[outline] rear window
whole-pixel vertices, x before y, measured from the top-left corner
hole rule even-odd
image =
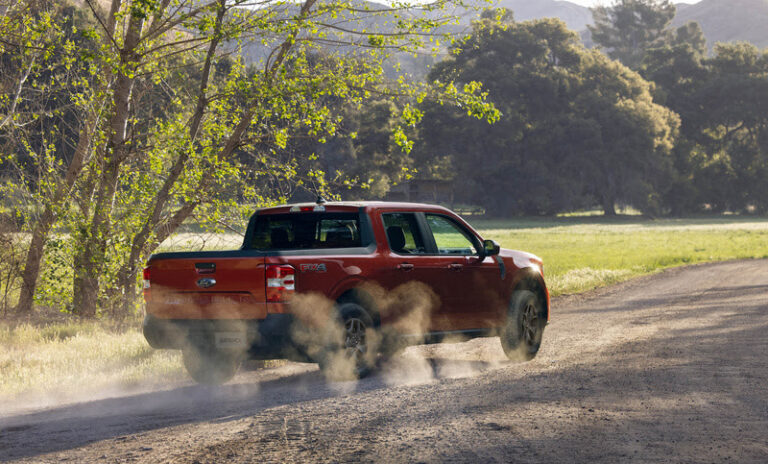
[[[251,248],[262,250],[290,250],[313,249],[349,248],[362,246],[361,239],[359,213],[303,213],[280,214],[257,216]]]

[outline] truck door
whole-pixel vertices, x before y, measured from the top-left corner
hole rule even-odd
[[[426,213],[425,218],[431,237],[427,237],[428,241],[433,239],[437,254],[435,260],[437,269],[441,269],[440,285],[450,292],[451,305],[446,310],[446,317],[451,325],[451,330],[461,330],[488,327],[496,325],[499,305],[503,305],[500,299],[501,274],[499,266],[491,256],[481,260],[477,248],[481,246],[478,239],[458,222],[448,216],[436,213]]]
[[[387,315],[382,315],[384,321],[404,333],[416,333],[420,330],[437,331],[453,330],[449,316],[456,305],[455,299],[457,294],[444,280],[450,273],[444,258],[434,254],[434,250],[425,239],[422,213],[406,212],[382,212],[381,217],[388,244],[384,268],[377,280],[389,290],[390,299],[387,303],[394,306]],[[411,320],[413,327],[407,326]],[[422,314],[426,309],[429,314]]]

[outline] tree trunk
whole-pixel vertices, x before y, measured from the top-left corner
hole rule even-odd
[[[73,312],[84,317],[93,317],[97,314],[100,285],[99,279],[102,273],[106,256],[107,239],[111,229],[111,216],[114,197],[116,193],[120,164],[114,159],[104,172],[100,185],[97,190],[97,200],[93,212],[91,223],[85,232],[81,248],[75,259],[75,278],[73,284]]]
[[[43,215],[35,226],[27,253],[24,270],[22,276],[22,286],[20,292],[19,300],[15,312],[21,314],[26,314],[31,312],[33,304],[34,295],[38,278],[46,240],[51,226],[54,220],[54,216],[50,207],[51,206],[47,206]]]
[[[100,286],[99,278],[103,271],[108,236],[111,231],[110,219],[122,164],[128,157],[130,149],[127,145],[127,128],[130,115],[131,97],[136,78],[125,71],[120,70],[115,83],[112,103],[113,109],[109,122],[110,134],[108,143],[104,151],[105,163],[96,194],[96,201],[90,225],[85,230],[81,250],[75,261],[75,276],[73,294],[74,312],[86,317],[96,316]],[[143,19],[132,15],[129,21],[122,50],[120,54],[123,67],[129,69],[135,66],[138,57],[135,52],[144,23]]]
[[[118,317],[123,317],[128,314],[136,299],[136,290],[135,279],[141,263],[147,254],[152,252],[167,236],[154,240],[154,244],[147,246],[152,231],[156,229],[161,221],[162,212],[171,196],[171,190],[178,180],[189,157],[189,150],[183,150],[174,162],[162,186],[156,196],[155,201],[141,229],[132,239],[130,254],[128,260],[119,272],[118,279],[118,288],[122,290],[123,298]],[[190,120],[189,129],[189,143],[194,145],[196,141],[206,108],[208,87],[215,54],[221,38],[221,31],[225,14],[227,10],[225,0],[220,0],[212,40],[208,48],[198,91],[196,108]],[[181,208],[169,222],[171,233],[193,212],[198,203],[194,203],[190,209],[189,204]]]
[[[615,207],[615,202],[613,198],[605,198],[604,196],[602,203],[602,207],[604,211],[604,216],[615,216],[617,215]]]
[[[46,207],[43,215],[34,227],[32,238],[27,254],[23,276],[19,302],[16,308],[16,313],[27,313],[31,312],[45,246],[50,231],[56,220],[53,211],[59,207],[69,195],[72,188],[82,172],[89,154],[92,148],[92,137],[101,118],[95,106],[88,114],[78,136],[78,140],[72,160],[69,165],[63,184],[58,185],[50,202]],[[107,33],[110,37],[114,32],[117,12],[121,4],[121,0],[112,0],[108,22]],[[75,263],[75,270],[77,275],[77,263]],[[104,43],[109,44],[109,40],[105,39]]]
[[[82,317],[95,317],[97,312],[97,307],[99,286],[98,277],[92,270],[93,266],[88,263],[93,261],[91,253],[83,253],[76,256],[74,265],[75,269],[75,273],[73,285],[74,289],[73,302],[73,312]]]

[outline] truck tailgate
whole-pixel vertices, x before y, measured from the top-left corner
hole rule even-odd
[[[264,259],[260,257],[220,257],[200,253],[199,256],[179,258],[154,259],[149,262],[150,284],[147,305],[147,312],[162,319],[264,319],[267,313],[265,290],[265,272]]]

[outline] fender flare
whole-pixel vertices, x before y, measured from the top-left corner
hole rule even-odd
[[[549,321],[551,309],[550,297],[548,289],[541,273],[534,266],[529,266],[518,269],[512,282],[510,297],[512,293],[517,290],[531,290],[537,293],[544,304],[546,312],[546,320]]]
[[[351,276],[344,279],[335,286],[330,293],[333,300],[340,304],[346,302],[354,302],[362,306],[370,315],[373,321],[375,327],[379,327],[381,323],[380,313],[373,296],[362,287],[369,280],[356,276]]]

